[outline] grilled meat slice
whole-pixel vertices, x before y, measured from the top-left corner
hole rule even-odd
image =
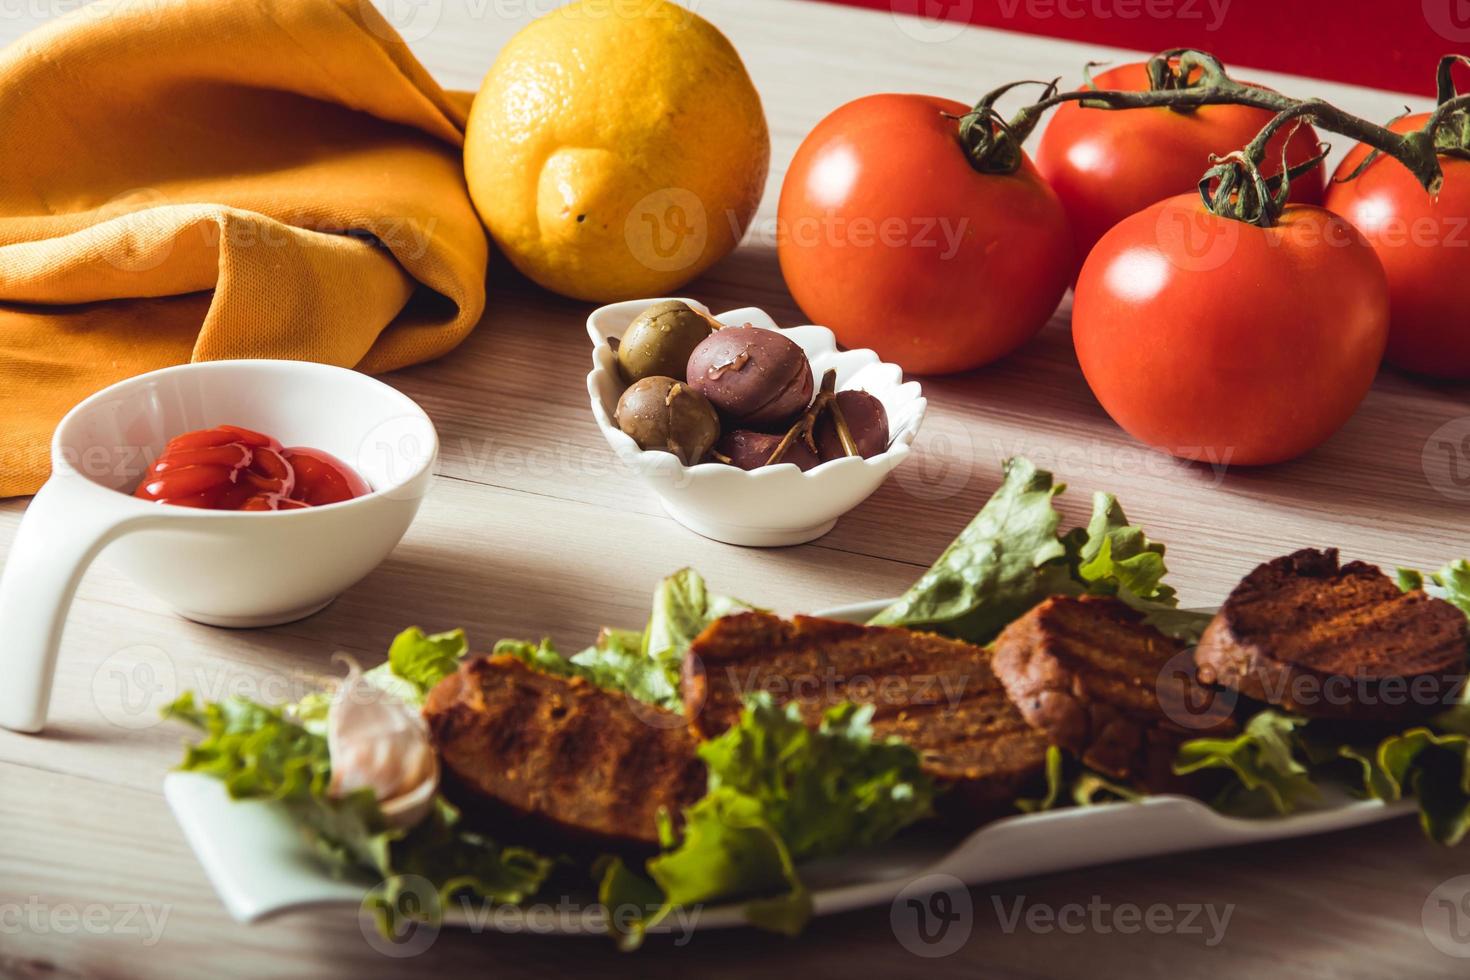
[[[575,841],[616,846],[652,846],[658,844],[656,816],[662,808],[675,817],[706,792],[706,768],[696,754],[696,743],[680,716],[645,705],[634,706],[626,697],[600,688],[583,679],[559,677],[535,671],[513,657],[499,656],[469,660],[430,692],[423,710],[448,778],[445,788],[469,811],[513,823],[538,835],[561,833]]]
[[[1405,593],[1377,567],[1359,561],[1340,566],[1337,549],[1305,549],[1258,566],[1238,584],[1204,634],[1195,655],[1201,678],[1304,716],[1359,721],[1401,721],[1430,716],[1452,703],[1463,681],[1470,644],[1470,627],[1464,614],[1450,604],[1418,590]]]
[[[1092,769],[1118,779],[1139,783],[1156,793],[1185,787],[1171,770],[1179,743],[1190,738],[1222,735],[1235,729],[1229,705],[1198,683],[1185,646],[1143,622],[1143,616],[1116,598],[1097,596],[1067,597],[1054,595],[1003,630],[994,645],[993,668],[1022,715],[1051,743],[1068,750]]]
[[[874,705],[873,727],[877,737],[898,737],[919,753],[926,773],[952,787],[946,806],[966,820],[1008,807],[1043,771],[1047,742],[1022,719],[991,670],[989,653],[980,647],[926,633],[897,628],[869,627],[801,615],[789,621],[765,613],[743,613],[716,620],[696,639],[684,661],[682,691],[690,726],[703,737],[715,737],[736,722],[746,695],[767,690],[781,703],[796,702],[808,724],[816,725],[827,708],[845,701]]]

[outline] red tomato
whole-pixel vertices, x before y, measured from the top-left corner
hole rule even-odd
[[[1405,167],[1390,158],[1380,157],[1355,179],[1329,185],[1325,205],[1354,224],[1374,247],[1386,273],[1390,290],[1391,320],[1386,359],[1405,370],[1446,378],[1470,379],[1470,323],[1465,319],[1470,308],[1470,177],[1470,161],[1440,155],[1445,181],[1437,199],[1432,199]],[[1334,174],[1334,181],[1345,180],[1371,151],[1361,144],[1351,150]],[[1402,133],[1423,127],[1427,115],[1413,115],[1396,122],[1389,128]]]
[[[1070,220],[1079,256],[1084,258],[1104,233],[1128,216],[1167,197],[1194,189],[1209,166],[1209,155],[1236,151],[1247,145],[1274,116],[1271,111],[1242,106],[1205,106],[1187,114],[1164,108],[1118,110],[1086,109],[1071,101],[1056,108],[1042,133],[1036,156],[1037,167],[1059,195]],[[1142,92],[1150,87],[1144,63],[1122,65],[1094,77],[1096,88]],[[1291,183],[1290,200],[1299,203],[1322,203],[1322,169],[1316,168]],[[1318,136],[1305,124],[1292,140],[1288,159],[1293,166],[1315,155]],[[1264,174],[1276,174],[1289,128],[1277,134],[1268,145]]]
[[[1219,464],[1262,465],[1294,458],[1322,443],[1350,417],[1371,385],[1386,343],[1389,307],[1387,282],[1372,248],[1347,221],[1317,206],[1288,205],[1276,226],[1261,228],[1208,213],[1195,193],[1172,198],[1129,217],[1105,235],[1082,266],[1073,302],[1073,337],[1081,368],[1100,403],[1120,426],[1142,442],[1181,457]]]
[[[978,367],[1009,353],[1036,333],[1054,311],[1075,270],[1070,234],[1060,203],[1027,158],[1013,175],[983,174],[972,167],[958,140],[958,118],[969,110],[959,102],[927,96],[883,94],[859,99],[836,110],[815,128],[800,147],[785,180],[779,206],[779,259],[790,292],[813,322],[828,326],[847,348],[867,347],[912,373],[947,373]]]

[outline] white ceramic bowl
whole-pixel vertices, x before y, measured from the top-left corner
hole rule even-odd
[[[900,367],[880,361],[872,350],[838,351],[833,332],[822,326],[777,327],[769,315],[754,307],[735,310],[715,317],[726,326],[749,325],[782,333],[804,349],[818,383],[828,369],[836,368],[838,390],[863,389],[881,401],[889,418],[890,442],[887,451],[867,459],[852,457],[829,461],[805,472],[789,462],[748,471],[716,462],[685,467],[671,452],[642,450],[612,420],[624,386],[609,339],[619,337],[643,310],[662,299],[644,299],[609,305],[592,312],[587,328],[594,345],[593,368],[586,379],[594,417],[613,452],[654,490],[667,513],[685,527],[714,540],[745,546],[785,546],[811,541],[830,531],[838,518],[872,494],[909,454],[927,407],[917,382],[904,382]],[[683,298],[691,307],[708,312],[706,306]]]
[[[430,483],[439,444],[431,421],[412,400],[380,381],[351,370],[298,361],[242,360],[190,364],[156,371],[117,383],[79,403],[59,424],[52,441],[52,475],[24,514],[0,582],[0,726],[34,732],[43,724],[60,635],[77,581],[98,553],[187,618],[222,627],[260,627],[295,620],[317,611],[377,566],[406,532]],[[370,494],[337,504],[276,512],[227,512],[163,505],[134,498],[130,492],[171,437],[223,424],[238,425],[274,436],[285,444],[326,450],[356,468],[372,489]]]

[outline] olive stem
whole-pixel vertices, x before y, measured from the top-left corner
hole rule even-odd
[[[832,415],[839,440],[846,456],[859,456],[856,444],[836,399],[836,369],[828,369],[823,376],[820,387],[811,404],[791,426],[763,465],[772,465],[780,461],[797,438],[804,438],[815,455],[818,451],[812,433],[823,411],[829,411]]]
[[[861,455],[859,451],[838,399],[834,393],[831,400],[830,409],[834,423],[834,427],[845,456],[849,457]]]

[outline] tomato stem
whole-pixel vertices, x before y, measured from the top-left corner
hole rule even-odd
[[[1046,82],[1025,80],[1008,83],[988,94],[971,112],[959,117],[958,136],[973,167],[984,173],[1014,173],[1019,167],[1023,156],[1022,145],[1036,123],[1031,121],[1023,132],[1011,133],[1011,125],[994,107],[994,102],[1014,88],[1024,85],[1044,85],[1043,92],[1037,104],[1045,103],[1056,95],[1060,78]]]
[[[1169,49],[1151,58],[1146,66],[1151,88],[1142,91],[1097,89],[1090,81],[1085,89],[1063,92],[1050,82],[1039,99],[1019,109],[1008,121],[1000,115],[994,103],[1018,85],[1039,83],[1012,82],[986,94],[960,121],[960,139],[973,167],[984,173],[1013,173],[1023,158],[1021,147],[1048,110],[1066,102],[1078,102],[1082,107],[1109,110],[1164,108],[1186,113],[1208,105],[1241,105],[1267,110],[1277,114],[1247,148],[1214,161],[1202,182],[1202,192],[1212,209],[1220,207],[1226,216],[1268,224],[1274,221],[1285,201],[1279,188],[1319,163],[1325,154],[1319,152],[1312,160],[1278,176],[1275,188],[1263,183],[1258,171],[1267,138],[1288,122],[1305,123],[1349,137],[1399,161],[1431,195],[1437,195],[1444,179],[1437,154],[1470,156],[1470,96],[1458,95],[1450,74],[1455,64],[1470,64],[1470,58],[1449,55],[1439,63],[1440,104],[1422,129],[1400,134],[1318,99],[1301,100],[1267,89],[1236,82],[1216,57],[1199,49]],[[1244,201],[1221,198],[1222,185],[1229,195],[1247,195]],[[1223,168],[1234,171],[1227,182]],[[1203,190],[1214,183],[1214,193]]]
[[[1212,213],[1262,227],[1269,227],[1275,224],[1288,200],[1291,180],[1309,171],[1324,160],[1328,147],[1318,143],[1318,153],[1293,167],[1288,163],[1287,148],[1314,107],[1305,102],[1275,116],[1245,148],[1219,157],[1211,156],[1212,167],[1199,182],[1199,190],[1205,205]],[[1283,146],[1279,173],[1268,178],[1260,173],[1268,142],[1280,128],[1289,122],[1295,122]]]

